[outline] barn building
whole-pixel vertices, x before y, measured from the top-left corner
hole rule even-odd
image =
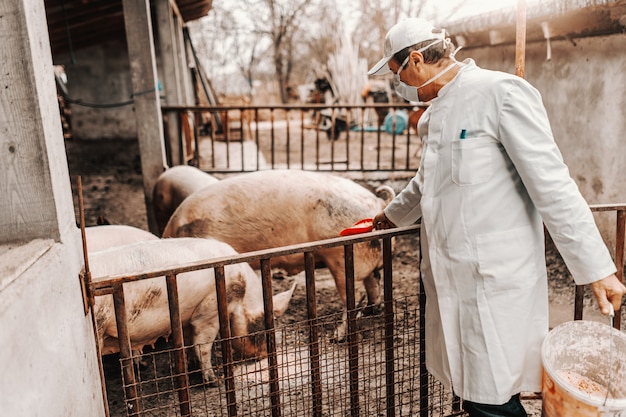
[[[158,48],[169,50],[170,56],[160,55],[163,71],[174,71],[182,56],[176,54],[184,22],[207,14],[212,0],[136,1],[7,0],[0,7],[0,62],[2,85],[0,97],[3,118],[0,139],[2,147],[0,186],[4,195],[0,204],[0,331],[3,344],[0,366],[3,375],[0,381],[0,414],[4,416],[105,416],[105,411],[91,314],[84,313],[79,276],[83,263],[80,233],[77,229],[52,63],[64,63],[62,55],[70,56],[68,44],[77,51],[110,40],[120,45],[127,43],[130,59],[112,59],[128,81],[127,91],[147,92],[134,98],[134,112],[137,118],[136,132],[142,143],[142,160],[145,177],[154,181],[163,168],[162,133],[155,134],[147,128],[162,126],[155,91],[157,75],[153,30],[160,33]],[[101,54],[93,52],[93,65],[99,65]],[[106,45],[99,46],[102,54],[109,50]],[[152,23],[152,11],[160,18]],[[102,80],[92,78],[89,82],[98,83]],[[166,88],[180,88],[168,84]]]

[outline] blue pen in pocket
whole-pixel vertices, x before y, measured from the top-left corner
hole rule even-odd
[[[465,139],[466,137],[466,129],[462,129],[460,133],[459,139]]]

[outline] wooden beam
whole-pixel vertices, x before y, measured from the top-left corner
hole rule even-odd
[[[157,3],[156,8],[156,21],[159,38],[159,46],[161,61],[161,68],[162,84],[165,95],[165,105],[172,105],[187,104],[182,93],[180,84],[183,80],[183,72],[186,68],[186,61],[180,58],[181,52],[176,41],[176,32],[183,31],[176,22],[179,18],[171,7],[173,0]],[[167,163],[171,166],[185,164],[185,157],[180,135],[181,127],[178,112],[168,112],[167,137],[169,153]]]
[[[525,0],[518,0],[517,11],[516,40],[515,74],[523,79],[525,75],[525,58],[526,36],[526,4]]]
[[[20,243],[39,238],[63,242],[72,240],[71,233],[75,231],[75,222],[67,162],[60,119],[45,17],[42,7],[38,3],[27,8],[26,1],[14,0],[1,4],[0,9],[0,71],[3,77],[0,92],[0,142],[2,149],[0,156],[0,186],[3,196],[0,200],[0,243]]]
[[[184,21],[177,4],[175,0],[169,0],[170,8],[171,6],[172,11],[177,18],[181,20],[179,21]]]
[[[164,155],[164,138],[159,93],[157,85],[157,70],[149,0],[123,0],[124,18],[126,30],[137,125],[146,208],[148,225],[151,232],[158,233],[152,202],[152,193],[156,180],[166,167]]]

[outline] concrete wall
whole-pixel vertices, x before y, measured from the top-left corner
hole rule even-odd
[[[525,79],[532,83],[541,93],[550,118],[554,135],[572,175],[589,204],[626,203],[626,153],[624,149],[624,138],[626,130],[626,54],[626,34],[613,35],[551,41],[551,59],[547,60],[547,42],[529,42],[526,47]],[[515,45],[504,45],[463,49],[458,53],[458,58],[472,57],[482,67],[515,73]],[[613,246],[615,231],[615,213],[595,215],[606,240]]]
[[[0,358],[0,416],[57,417],[104,416],[104,407],[94,335],[90,316],[84,315],[78,275],[83,264],[78,230],[75,223],[68,169],[56,96],[44,3],[27,0],[5,0],[0,3],[0,79],[0,148],[0,189],[2,193],[0,200],[0,339],[3,343]]]
[[[76,51],[74,55],[75,59],[74,63],[68,62],[69,57],[55,57],[55,63],[64,65],[68,80],[68,93],[71,99],[80,100],[86,105],[76,104],[70,104],[72,113],[71,120],[72,136],[77,139],[137,139],[136,117],[132,100],[132,83],[126,41],[114,41],[97,46]],[[129,105],[116,105],[131,101]]]
[[[74,51],[72,57],[68,54],[54,57],[55,64],[64,66],[68,81],[67,85],[69,98],[82,103],[70,103],[72,113],[71,120],[72,136],[77,139],[95,140],[100,139],[125,139],[136,140],[138,136],[135,103],[132,103],[133,87],[127,40],[121,39]],[[158,68],[159,88],[159,95],[163,101],[162,105],[195,104],[190,72],[188,67],[180,17],[172,12],[170,3],[166,0],[155,1],[157,19],[153,22],[155,30],[159,35],[154,38],[159,42],[155,47],[155,57]],[[170,125],[174,129],[168,133],[178,141],[178,123],[175,119]],[[181,163],[182,157],[178,156],[176,147],[172,145],[175,164]]]
[[[73,237],[63,244],[49,240],[36,240],[22,246],[7,248],[1,246],[2,284],[8,284],[0,289],[0,339],[2,343],[0,390],[0,416],[58,417],[104,416],[104,405],[93,330],[89,316],[84,316],[78,276],[82,263],[80,256],[79,236],[75,227]]]

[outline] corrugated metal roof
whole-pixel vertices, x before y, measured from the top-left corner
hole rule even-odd
[[[526,10],[527,32],[527,42],[536,41],[545,39],[546,27],[550,38],[574,38],[578,37],[604,35],[614,33],[624,33],[626,26],[626,0],[555,0],[550,2],[528,3]],[[517,6],[511,6],[510,8],[451,21],[445,24],[446,30],[456,39],[456,43],[467,48],[515,42],[515,29],[517,17]]]

